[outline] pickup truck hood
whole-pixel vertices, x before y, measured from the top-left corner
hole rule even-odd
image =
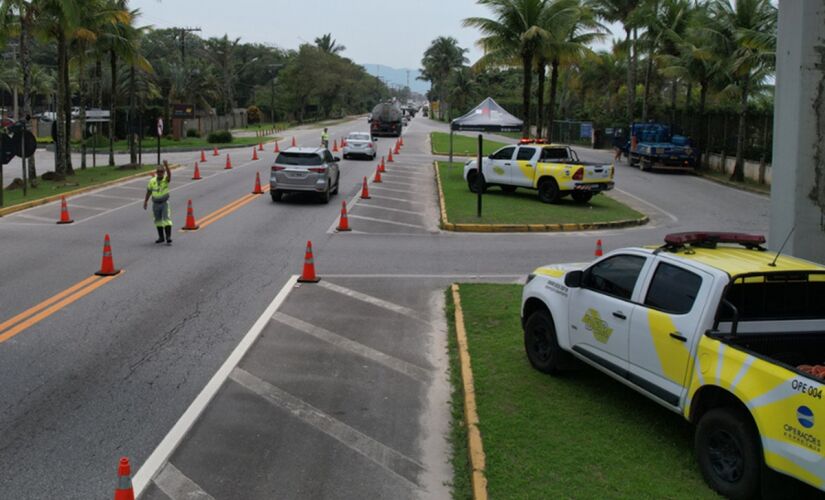
[[[563,277],[566,273],[570,271],[583,269],[588,263],[567,263],[565,264],[553,264],[539,267],[533,271],[533,274],[559,279]]]

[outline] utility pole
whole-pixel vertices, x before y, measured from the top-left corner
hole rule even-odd
[[[185,67],[185,37],[186,33],[194,32],[198,32],[203,31],[198,27],[175,27],[174,30],[178,31],[180,42],[181,60],[184,67]]]

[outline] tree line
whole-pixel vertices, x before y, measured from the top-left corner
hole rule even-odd
[[[198,115],[222,115],[240,107],[257,106],[266,118],[275,121],[300,121],[365,112],[392,93],[385,84],[341,54],[345,49],[327,33],[293,51],[266,44],[248,43],[227,36],[207,38],[179,29],[154,29],[140,24],[140,10],[130,8],[128,0],[0,0],[0,50],[15,62],[0,66],[0,94],[5,105],[10,94],[19,99],[19,119],[53,108],[56,116],[56,176],[60,178],[73,174],[70,135],[73,107],[82,131],[86,129],[86,109],[98,108],[110,110],[108,163],[114,166],[114,141],[128,138],[131,164],[137,163],[138,116],[148,128],[157,115],[169,120],[173,103],[193,104]],[[86,167],[86,141],[80,141],[81,169]],[[35,183],[36,171],[33,157],[29,159],[29,178]]]
[[[553,121],[559,118],[591,120],[608,126],[655,119],[675,124],[677,113],[691,113],[703,124],[711,112],[731,112],[737,115],[735,181],[744,179],[744,151],[749,110],[772,110],[778,9],[768,0],[477,0],[490,9],[491,16],[466,18],[463,25],[477,28],[482,35],[477,43],[485,55],[468,67],[465,51],[452,36],[435,38],[422,57],[423,78],[433,83],[429,97],[463,111],[471,102],[489,94],[504,101],[518,100],[518,113],[524,122],[523,134],[531,135],[534,124],[537,135],[554,140]],[[607,23],[619,23],[624,37],[614,41],[610,50],[593,50],[592,44],[608,37]],[[694,137],[701,148],[707,144],[704,133]]]

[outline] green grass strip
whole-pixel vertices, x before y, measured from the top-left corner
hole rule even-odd
[[[473,156],[477,155],[477,137],[454,134],[453,139],[453,148],[454,156]],[[439,132],[432,132],[430,136],[431,140],[433,153],[438,154],[449,154],[449,133]],[[483,155],[489,155],[508,144],[485,139],[483,141]]]
[[[586,367],[553,378],[532,369],[525,355],[519,318],[521,285],[461,284],[461,297],[473,370],[481,433],[486,458],[489,498],[525,499],[540,498],[564,498],[693,499],[718,498],[705,484],[698,470],[692,450],[693,428],[683,419],[596,370]],[[450,321],[451,379],[453,386],[453,444],[459,445],[463,421],[461,414],[459,367],[456,353],[454,323]],[[455,472],[453,498],[467,499],[469,479],[465,448],[454,449],[453,465]],[[448,305],[447,318],[452,318],[454,306]]]

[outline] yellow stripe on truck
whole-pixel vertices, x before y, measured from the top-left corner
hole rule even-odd
[[[673,382],[681,385],[685,384],[685,376],[687,368],[693,361],[686,344],[674,340],[669,333],[679,331],[669,314],[649,309],[648,314],[649,331],[662,368],[663,375]]]

